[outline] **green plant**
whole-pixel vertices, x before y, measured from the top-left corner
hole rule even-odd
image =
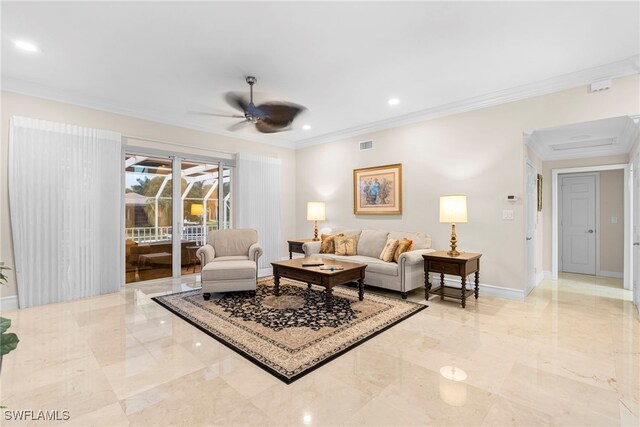
[[[11,325],[11,320],[6,318],[0,317],[0,357],[16,349],[19,341],[18,336],[14,333],[5,333]],[[6,284],[8,279],[7,278],[3,271],[5,270],[9,270],[11,269],[3,265],[0,265],[0,284]]]
[[[19,341],[18,336],[14,333],[5,333],[11,325],[11,320],[6,318],[0,317],[0,355],[4,355],[16,349]]]

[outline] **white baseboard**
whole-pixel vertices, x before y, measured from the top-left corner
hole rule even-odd
[[[541,272],[543,271],[536,273],[534,288],[540,284],[545,278],[545,272]]]
[[[522,289],[515,289],[480,283],[479,286],[479,292],[480,296],[484,295],[494,297],[517,301],[525,301],[525,291]],[[461,287],[460,279],[444,278],[448,286]],[[438,286],[437,281],[433,281],[433,287]],[[468,282],[467,284],[468,288],[472,285]]]
[[[543,271],[543,274],[544,280],[553,280],[553,276],[551,271]]]
[[[2,311],[16,309],[18,308],[18,300],[17,296],[13,295],[15,296],[9,296],[0,298],[0,310]]]
[[[598,270],[597,276],[607,277],[616,278],[624,278],[624,274],[621,272],[600,271],[599,272]]]

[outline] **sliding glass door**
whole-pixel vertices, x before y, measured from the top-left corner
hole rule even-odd
[[[173,253],[172,224],[173,212],[172,183],[173,159],[166,157],[149,157],[131,154],[125,156],[125,257],[126,283],[169,277],[173,277]]]
[[[206,243],[208,233],[213,230],[232,227],[232,186],[233,167],[217,159],[192,160],[176,154],[163,156],[148,155],[143,151],[126,152],[124,157],[125,177],[124,201],[125,205],[125,247],[126,283],[173,277],[200,272],[200,263],[196,253],[199,247]],[[174,188],[173,181],[179,179],[180,185]]]

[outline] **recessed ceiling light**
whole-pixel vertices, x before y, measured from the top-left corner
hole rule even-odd
[[[399,104],[399,99],[397,98],[391,98],[388,100],[388,104],[394,106]]]
[[[23,40],[15,40],[14,43],[15,46],[24,51],[33,53],[39,51],[38,46],[33,43]]]
[[[309,130],[311,129],[311,125],[307,124],[304,124],[302,127],[303,130]]]

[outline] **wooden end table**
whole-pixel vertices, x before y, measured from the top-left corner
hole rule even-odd
[[[305,243],[315,241],[312,239],[295,239],[291,240],[288,240],[289,252],[289,257],[290,261],[292,259],[292,255],[293,253],[297,253],[304,254],[303,245]]]
[[[359,264],[355,263],[313,258],[314,261],[323,262],[325,266],[342,266],[343,270],[321,270],[319,266],[309,267],[304,267],[302,263],[312,260],[312,258],[297,258],[297,259],[272,262],[274,281],[274,292],[276,296],[280,296],[280,278],[283,277],[307,283],[309,290],[313,284],[323,286],[325,289],[327,306],[332,307],[332,291],[334,286],[345,284],[350,282],[357,281],[359,290],[359,300],[362,301],[364,297],[364,281],[366,264]]]
[[[479,282],[480,260],[482,254],[478,253],[462,253],[458,256],[449,256],[446,251],[437,251],[435,252],[423,255],[424,260],[425,282],[425,298],[428,302],[430,295],[438,295],[443,299],[447,297],[461,300],[462,309],[466,307],[466,298],[473,294],[477,301],[479,294]],[[456,275],[461,277],[461,288],[444,285],[444,274]],[[473,290],[466,290],[466,276],[475,272],[475,286]],[[429,273],[440,273],[440,286],[433,289],[430,280]]]

